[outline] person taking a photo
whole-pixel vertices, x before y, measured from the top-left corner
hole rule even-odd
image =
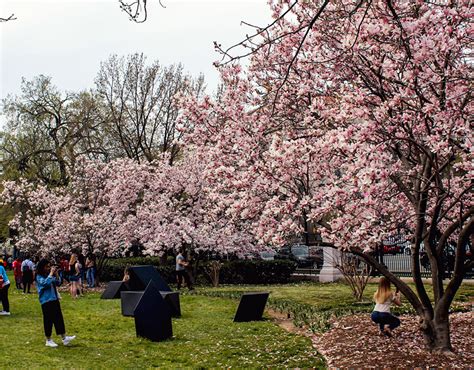
[[[66,336],[66,331],[58,295],[57,288],[60,284],[60,280],[57,266],[51,266],[50,262],[46,259],[42,259],[38,264],[36,271],[37,271],[36,279],[37,289],[42,310],[44,329],[46,340],[46,346],[54,348],[59,346],[51,339],[53,324],[57,335],[61,336],[63,345],[68,345],[71,341],[75,339],[75,336]]]

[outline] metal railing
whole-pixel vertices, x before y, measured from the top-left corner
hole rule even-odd
[[[412,277],[412,260],[410,255],[400,253],[398,254],[379,254],[377,257],[378,261],[383,264],[395,275],[401,277]],[[296,268],[294,275],[306,275],[311,276],[318,275],[322,269],[319,268]],[[431,277],[431,271],[429,263],[427,259],[421,258],[420,265],[421,277],[426,278]],[[444,278],[451,278],[453,264],[445,260],[444,267]],[[466,272],[466,278],[474,278],[474,271]]]

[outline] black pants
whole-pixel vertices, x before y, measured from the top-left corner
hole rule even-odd
[[[30,293],[31,285],[33,281],[33,272],[31,271],[27,271],[23,272],[22,283],[23,281],[23,292],[26,293],[26,292]]]
[[[57,335],[65,335],[65,326],[59,300],[55,300],[51,301],[42,304],[43,319],[45,336],[48,338],[51,337],[53,324]]]
[[[192,286],[190,278],[188,272],[185,270],[178,270],[180,271],[176,271],[177,279],[177,289],[180,289],[182,285],[183,281],[183,277],[185,281],[188,288],[188,289],[192,290]]]
[[[4,285],[2,289],[0,289],[0,299],[2,303],[3,309],[3,311],[9,312],[10,311],[9,304],[8,296],[8,292],[10,285],[9,283],[8,285]]]
[[[378,324],[379,324],[380,330],[383,331],[385,325],[389,325],[389,328],[392,330],[400,326],[400,320],[395,316],[390,313],[386,312],[383,312],[373,311],[371,315],[371,320]]]

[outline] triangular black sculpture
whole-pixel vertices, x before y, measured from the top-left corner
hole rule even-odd
[[[117,299],[121,297],[121,292],[129,290],[129,289],[126,283],[122,281],[110,281],[105,290],[101,296],[101,299]]]
[[[241,298],[236,314],[234,318],[234,322],[244,322],[261,320],[269,294],[268,292],[254,292],[250,293],[244,293]]]
[[[162,297],[157,287],[152,280],[150,281],[143,294],[143,295],[135,309],[134,315],[136,331],[137,336],[146,338],[152,341],[162,341],[172,337],[172,324],[170,308],[169,307]]]
[[[150,265],[143,266],[135,266],[129,267],[129,272],[130,278],[128,282],[131,290],[138,291],[145,290],[145,289],[150,281],[153,281],[155,285],[159,291],[171,291],[170,288],[154,266]]]

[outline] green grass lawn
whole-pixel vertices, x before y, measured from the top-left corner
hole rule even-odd
[[[310,282],[296,284],[278,285],[224,286],[217,288],[199,288],[194,294],[216,297],[238,299],[241,293],[247,291],[270,291],[270,298],[267,306],[291,317],[294,324],[299,327],[305,327],[315,333],[326,332],[330,327],[331,318],[358,313],[368,313],[373,310],[374,304],[372,300],[373,294],[377,288],[377,284],[368,284],[362,302],[355,302],[351,290],[347,284],[339,283],[322,284]],[[451,307],[452,311],[464,311],[470,307],[462,302],[474,302],[474,286],[464,284],[459,290]],[[397,315],[415,313],[412,307],[407,300],[402,298],[402,305],[398,307],[393,307],[393,312]],[[428,285],[428,294],[432,294]]]
[[[0,316],[2,331],[2,368],[34,367],[63,368],[127,368],[160,367],[174,368],[189,367],[311,367],[324,367],[324,362],[312,347],[309,339],[288,333],[268,320],[248,323],[233,323],[233,318],[238,302],[233,300],[198,296],[181,296],[181,304],[183,316],[178,319],[173,319],[173,339],[157,343],[136,337],[133,318],[123,317],[120,312],[120,300],[100,300],[98,293],[89,293],[83,298],[73,301],[68,294],[62,293],[63,298],[61,302],[68,334],[76,334],[77,338],[70,347],[46,348],[44,342],[41,308],[36,294],[25,295],[19,292],[12,285],[10,289],[11,317]]]
[[[73,301],[67,293],[63,293],[62,306],[68,334],[76,334],[77,338],[70,347],[46,348],[44,344],[41,309],[36,293],[26,296],[11,286],[10,291],[11,317],[0,316],[2,328],[2,368],[34,367],[63,368],[124,368],[165,367],[169,368],[198,367],[204,368],[215,367],[288,367],[293,368],[324,367],[324,362],[312,347],[308,338],[288,333],[267,319],[261,322],[237,323],[232,322],[238,302],[232,299],[202,296],[207,293],[224,293],[243,291],[270,291],[270,299],[288,301],[313,307],[317,310],[332,310],[357,307],[346,284],[320,284],[307,282],[295,284],[263,286],[225,286],[217,288],[198,288],[195,295],[185,294],[181,296],[182,317],[173,321],[173,339],[157,343],[136,337],[133,318],[123,317],[120,312],[120,300],[100,300],[98,293],[87,293],[86,297]],[[474,285],[462,285],[455,300],[465,302],[474,300]],[[370,284],[365,294],[365,309],[371,310],[370,300],[376,288],[376,284]]]
[[[282,299],[294,301],[299,303],[308,304],[322,310],[334,308],[350,307],[354,306],[354,300],[350,289],[348,285],[343,283],[336,283],[322,284],[311,282],[303,282],[294,284],[274,285],[267,286],[263,285],[226,285],[215,288],[200,288],[204,291],[220,291],[224,292],[231,291],[268,291],[271,293],[270,297],[274,299]],[[455,300],[459,302],[469,302],[474,300],[474,285],[463,284],[458,291]],[[372,298],[377,288],[377,284],[371,282],[367,287],[364,293],[364,301],[368,303],[372,303]],[[431,286],[427,285],[428,294],[433,297]],[[413,290],[415,284],[409,283]]]

